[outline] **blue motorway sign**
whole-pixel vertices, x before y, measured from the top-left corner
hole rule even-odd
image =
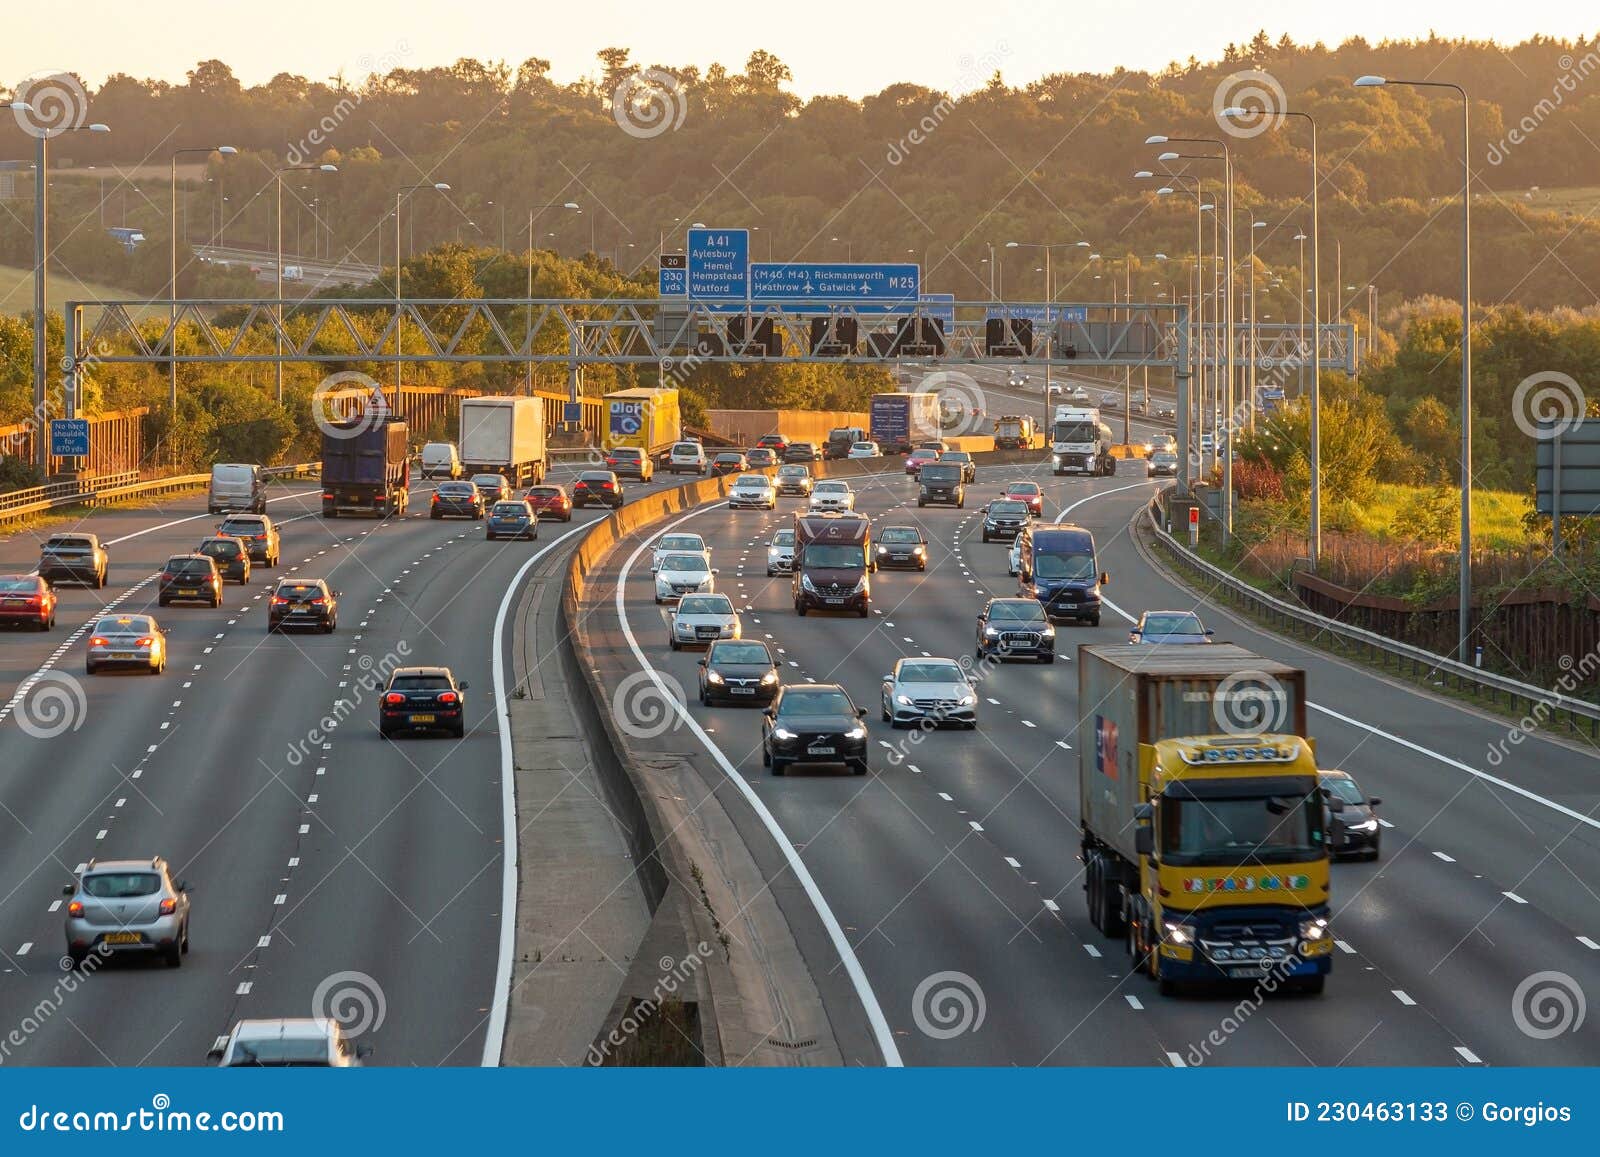
[[[922,294],[920,298],[925,315],[943,321],[946,334],[953,332],[955,323],[954,294]]]
[[[575,402],[563,402],[562,407],[562,422],[570,424],[582,423],[582,404]]]
[[[687,295],[687,259],[685,254],[664,254],[659,257],[658,276],[658,297],[682,297]]]
[[[1002,307],[990,306],[986,316],[991,319],[1007,316],[1014,318],[1026,318],[1036,322],[1044,322],[1046,314],[1046,306],[1042,305],[1014,305]],[[1088,310],[1086,306],[1075,306],[1060,305],[1050,308],[1052,320],[1059,321],[1086,322]]]
[[[749,295],[750,272],[749,249],[749,231],[745,229],[725,229],[691,228],[688,232],[686,271],[686,292],[690,299],[721,301],[746,300]]]
[[[853,263],[753,263],[750,267],[750,296],[753,301],[779,301],[827,306],[848,302],[862,308],[890,310],[903,307],[919,300],[920,266],[907,263],[881,264]]]
[[[84,418],[56,419],[50,421],[50,455],[55,456],[88,456],[90,449],[89,420]]]
[[[614,437],[633,437],[638,435],[643,427],[645,404],[643,400],[611,400],[609,404],[609,416],[608,431]]]

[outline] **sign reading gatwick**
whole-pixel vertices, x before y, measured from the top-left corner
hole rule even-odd
[[[920,268],[917,264],[797,263],[756,263],[750,267],[750,296],[752,300],[781,300],[795,302],[815,302],[821,305],[841,304],[847,301],[859,305],[904,307],[919,300]]]
[[[745,229],[724,229],[692,228],[687,233],[687,295],[691,300],[744,301],[749,297],[749,231]]]

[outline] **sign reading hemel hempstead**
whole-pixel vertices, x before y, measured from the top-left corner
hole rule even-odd
[[[1600,514],[1600,419],[1589,419],[1572,426],[1547,424],[1535,440],[1536,462],[1536,508],[1539,514],[1550,515],[1554,508],[1555,492],[1559,483],[1559,508],[1564,517],[1594,517]],[[1558,454],[1560,462],[1559,477],[1554,469]]]
[[[687,235],[686,280],[687,296],[692,300],[731,301],[746,301],[749,295],[749,231],[745,229],[690,228]]]

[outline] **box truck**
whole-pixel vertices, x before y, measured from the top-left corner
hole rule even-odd
[[[322,515],[331,518],[346,514],[370,514],[380,518],[407,512],[410,462],[407,422],[396,418],[374,417],[370,414],[324,425],[322,444]]]
[[[515,396],[487,396],[462,399],[460,410],[459,452],[464,474],[492,473],[505,475],[514,487],[543,482],[546,467],[544,404],[540,398]]]

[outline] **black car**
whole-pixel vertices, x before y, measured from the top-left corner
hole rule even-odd
[[[1055,660],[1055,631],[1038,601],[1030,598],[991,598],[977,617],[976,650],[978,657],[995,656],[1002,660],[1013,658],[1035,658],[1048,665]]]
[[[788,444],[782,452],[782,460],[786,463],[810,463],[819,459],[819,455],[815,446],[809,442],[794,442]]]
[[[622,486],[614,473],[603,470],[582,471],[572,486],[571,496],[574,508],[581,508],[592,502],[617,508],[624,504],[624,494]]]
[[[757,446],[746,451],[745,456],[750,469],[765,469],[775,467],[778,463],[777,451],[767,447]]]
[[[923,465],[918,472],[918,493],[917,504],[918,508],[937,503],[963,508],[965,495],[964,468],[958,463],[948,463],[941,459]]]
[[[380,701],[379,729],[381,737],[388,738],[405,731],[443,731],[459,738],[465,735],[464,692],[469,685],[464,681],[457,681],[448,667],[403,667],[394,669]]]
[[[1319,774],[1319,784],[1327,806],[1325,827],[1328,837],[1330,852],[1335,856],[1355,856],[1375,860],[1379,858],[1381,826],[1375,810],[1381,803],[1381,799],[1365,797],[1354,779],[1346,772],[1335,770],[1321,770]]]
[[[982,541],[986,543],[997,540],[1009,543],[1032,520],[1026,503],[1020,500],[1001,499],[992,502],[984,508],[984,520],[982,526]]]
[[[913,567],[920,571],[925,571],[927,566],[927,555],[926,540],[920,529],[913,526],[889,526],[881,529],[877,535],[876,562],[879,567]]]
[[[749,469],[749,464],[744,454],[740,452],[722,452],[715,455],[711,463],[710,470],[712,475],[726,475],[744,472]]]
[[[283,578],[272,592],[268,608],[268,632],[286,628],[315,627],[323,633],[331,633],[336,629],[339,591],[330,589],[325,580],[314,578]]]
[[[38,575],[54,583],[68,581],[85,583],[101,589],[106,585],[109,565],[108,554],[99,542],[97,535],[84,533],[53,534],[42,544]]]
[[[699,697],[702,704],[710,706],[718,703],[767,705],[772,702],[780,688],[780,671],[778,662],[765,642],[730,639],[712,642],[706,656],[699,663]]]
[[[195,553],[170,556],[158,578],[158,605],[164,607],[175,601],[202,601],[214,608],[222,605],[222,579],[214,559],[208,555]]]
[[[251,562],[247,545],[237,537],[217,535],[203,539],[197,548],[197,552],[213,557],[224,580],[248,584],[251,576]]]
[[[775,775],[783,775],[788,767],[796,763],[844,764],[855,776],[868,772],[868,732],[863,721],[867,709],[856,707],[841,685],[816,683],[783,687],[762,718],[762,762]]]
[[[487,473],[473,475],[470,481],[476,486],[486,507],[496,502],[510,499],[512,495],[512,487],[510,482],[504,475]]]
[[[430,519],[441,519],[447,516],[467,517],[476,520],[481,519],[484,512],[484,496],[473,481],[449,481],[440,483],[434,493],[430,510]]]

